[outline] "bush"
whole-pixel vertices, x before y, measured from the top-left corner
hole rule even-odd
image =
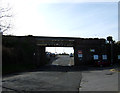
[[[23,68],[27,68],[25,69],[32,67],[32,64],[34,67],[34,61],[33,63],[34,59],[33,54],[35,51],[35,49],[36,47],[34,38],[30,37],[24,37],[20,38],[18,37],[3,36],[2,41],[3,42],[2,47],[2,56],[3,74],[8,72],[12,72],[21,70],[22,69],[23,71]]]

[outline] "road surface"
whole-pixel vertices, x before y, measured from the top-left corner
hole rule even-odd
[[[12,75],[4,76],[2,80],[2,90],[5,91],[12,91],[22,93],[25,91],[63,91],[63,92],[68,91],[72,91],[75,93],[81,92],[84,91],[92,91],[92,92],[89,93],[97,93],[93,91],[117,91],[118,89],[118,72],[114,71],[115,72],[110,72],[114,69],[116,69],[116,67],[79,67],[73,66],[74,64],[74,59],[72,56],[71,58],[68,56],[57,56],[59,57],[50,64],[45,66],[42,66],[38,69],[32,71],[20,73],[17,73]]]
[[[64,55],[59,56],[58,54],[58,59],[57,59],[51,63],[53,64],[51,65],[55,65],[66,66],[74,66],[74,57],[69,57],[67,54],[66,56]]]
[[[36,70],[28,72],[20,73],[13,75],[3,77],[2,84],[3,82],[2,90],[5,91],[23,92],[24,91],[74,91],[76,93],[80,90],[79,89],[81,78],[81,69],[77,67],[73,67],[74,63],[73,57],[65,56],[58,56],[58,58],[57,59],[53,61],[51,65],[43,66]]]

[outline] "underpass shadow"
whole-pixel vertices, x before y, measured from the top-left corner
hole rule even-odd
[[[61,57],[57,56],[55,57],[51,57],[48,63],[48,64],[45,65],[51,65],[53,61],[54,61],[60,58]]]
[[[60,58],[59,57],[58,55],[57,57],[53,57],[48,64],[44,66],[40,66],[36,68],[27,70],[25,71],[20,72],[12,73],[5,75],[4,76],[4,77],[8,76],[19,75],[22,73],[31,72],[73,72],[84,71],[88,71],[86,72],[91,71],[95,71],[100,70],[111,69],[115,68],[113,69],[118,69],[119,65],[117,64],[111,65],[113,66],[102,67],[98,67],[86,65],[76,66],[73,65],[69,66],[56,65],[52,65],[52,62]]]
[[[91,66],[93,67],[89,66],[68,66],[56,65],[52,65],[42,66],[39,68],[33,71],[39,71],[52,72],[70,72],[83,71],[91,71],[104,70],[114,69],[118,69],[119,66],[117,64],[113,64],[115,65],[105,67],[101,67]]]
[[[18,72],[5,75],[2,77],[8,77],[23,74],[21,73],[34,72],[75,72],[86,71],[87,72],[100,70],[98,71],[102,70],[101,71],[103,70],[116,69],[120,68],[119,67],[119,65],[118,64],[114,64],[114,65],[106,67],[99,67],[91,66],[93,67],[87,66],[67,66],[55,65],[51,65],[41,66],[38,68],[26,71],[22,72]]]
[[[87,66],[82,67],[84,66],[79,67],[81,66],[68,66],[54,65],[49,65],[47,66],[43,66],[38,69],[34,70],[35,71],[40,71],[53,72],[70,72],[74,71],[72,72],[77,71],[83,71],[88,69]]]
[[[83,64],[85,65],[76,66],[72,65],[68,66],[67,64],[67,66],[59,65],[53,65],[52,62],[60,58],[59,56],[53,58],[51,58],[53,59],[49,62],[50,63],[44,66],[40,66],[39,68],[32,70],[32,72],[37,71],[53,72],[69,72],[84,71],[92,71],[103,70],[107,69],[105,70],[110,69],[118,69],[118,68],[120,65],[118,64],[111,65],[107,66],[103,66],[103,67],[91,65],[92,66],[88,65]]]

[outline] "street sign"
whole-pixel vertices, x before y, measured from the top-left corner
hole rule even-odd
[[[78,57],[82,57],[82,54],[78,54]]]
[[[94,56],[94,60],[98,60],[98,55],[92,55]]]
[[[107,55],[102,55],[102,59],[105,60],[107,60]]]
[[[79,57],[81,61],[83,56],[82,54],[82,50],[78,50],[78,59]]]
[[[78,50],[78,54],[82,54],[82,50]]]
[[[118,59],[120,59],[120,55],[118,55]]]
[[[95,52],[95,49],[90,49],[90,52]]]

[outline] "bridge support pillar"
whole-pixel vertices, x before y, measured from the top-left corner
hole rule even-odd
[[[80,66],[81,64],[81,62],[79,58],[78,57],[78,52],[79,48],[80,47],[76,46],[74,48],[74,65],[76,66]]]
[[[36,52],[36,58],[37,62],[36,65],[39,66],[44,65],[46,62],[46,58],[45,47],[37,46],[37,52],[36,50],[37,54]]]

